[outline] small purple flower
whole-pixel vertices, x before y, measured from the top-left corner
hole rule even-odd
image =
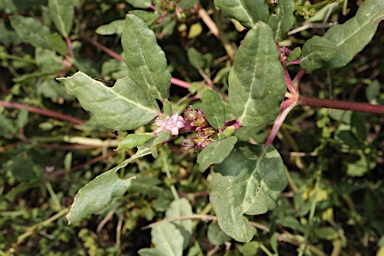
[[[158,116],[155,120],[153,124],[159,126],[159,128],[154,131],[155,135],[157,135],[164,131],[170,131],[172,135],[178,135],[179,133],[179,129],[184,127],[184,120],[182,116],[179,116],[177,111],[174,111],[171,116]]]

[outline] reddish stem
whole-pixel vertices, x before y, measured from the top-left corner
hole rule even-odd
[[[65,40],[67,44],[68,49],[68,53],[71,58],[74,56],[73,50],[72,43],[69,37],[65,37]]]
[[[288,72],[286,68],[283,68],[283,73],[286,84],[287,87],[290,93],[295,94],[296,94],[296,90],[293,85],[292,81]]]
[[[106,53],[110,56],[120,61],[122,61],[123,60],[120,54],[117,53],[113,51],[99,43],[97,41],[87,37],[84,37],[84,38],[96,47],[100,49]]]
[[[296,88],[298,88],[298,86],[303,76],[306,72],[306,70],[305,69],[301,69],[297,74],[293,80],[293,86]]]
[[[7,108],[22,109],[26,108],[29,112],[31,112],[46,116],[71,122],[75,124],[81,124],[85,123],[85,121],[71,116],[52,111],[39,108],[38,107],[30,106],[18,103],[2,101],[0,99],[0,106],[6,107]]]
[[[349,102],[338,100],[325,99],[306,97],[300,96],[297,102],[298,105],[317,107],[322,107],[335,109],[355,111],[362,112],[380,114],[384,114],[384,106],[380,105],[375,105],[367,103]]]
[[[102,45],[96,41],[90,38],[86,37],[84,37],[84,38],[96,47],[108,54],[110,56],[120,61],[123,61],[122,56],[117,53]],[[188,89],[191,87],[191,84],[189,83],[176,78],[171,78],[171,83],[180,87]]]

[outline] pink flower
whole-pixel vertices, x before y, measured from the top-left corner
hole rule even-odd
[[[179,133],[179,129],[184,127],[184,120],[182,116],[179,116],[177,111],[174,111],[171,116],[159,116],[155,119],[154,124],[160,127],[153,132],[157,135],[162,132],[165,131],[170,131],[172,135],[178,135]]]

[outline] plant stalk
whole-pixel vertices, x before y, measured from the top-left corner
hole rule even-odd
[[[298,105],[316,107],[322,107],[335,109],[355,111],[362,112],[380,114],[384,114],[384,106],[380,105],[376,105],[367,103],[349,102],[339,100],[325,99],[306,97],[300,96],[297,102]]]

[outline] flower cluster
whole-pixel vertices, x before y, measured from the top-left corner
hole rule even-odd
[[[193,147],[194,147],[195,152],[201,151],[203,149],[207,146],[209,145],[213,138],[216,134],[216,131],[211,127],[205,127],[207,128],[203,128],[196,131],[196,136],[191,138],[185,139],[182,142],[182,146],[183,150],[187,150]]]
[[[171,116],[167,116],[163,115],[164,116],[159,116],[155,119],[154,124],[155,125],[159,126],[159,128],[154,131],[154,134],[157,135],[161,133],[161,132],[168,131],[173,135],[178,135],[179,133],[179,129],[184,127],[185,126],[183,117],[179,116],[177,111],[174,111]]]
[[[157,135],[165,131],[169,131],[172,137],[179,134],[179,133],[196,132],[195,136],[191,138],[185,139],[182,142],[182,149],[187,150],[194,147],[195,152],[199,151],[205,148],[213,139],[217,132],[215,129],[210,126],[204,114],[201,110],[195,110],[191,105],[184,111],[183,116],[179,116],[177,111],[173,112],[171,116],[160,115],[155,119],[154,124],[160,127],[154,131],[154,134]]]

